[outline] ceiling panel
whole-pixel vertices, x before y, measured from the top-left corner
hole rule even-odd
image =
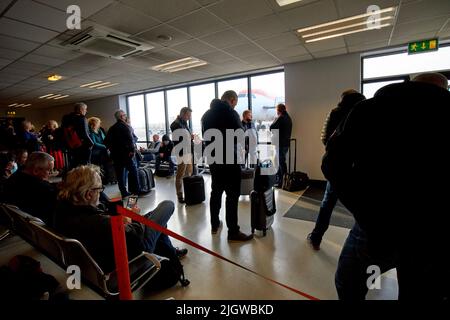
[[[404,37],[413,35],[417,34],[418,29],[421,33],[428,32],[433,32],[433,31],[437,34],[444,25],[448,19],[446,16],[442,18],[436,18],[420,20],[417,20],[405,23],[397,24],[395,28],[393,36],[396,37]],[[422,40],[421,38],[416,40]]]
[[[185,42],[176,46],[172,47],[172,49],[183,53],[190,56],[195,56],[205,54],[216,50],[215,48],[201,41],[197,40],[190,40],[192,41]]]
[[[419,1],[412,1],[408,3],[403,4],[400,11],[398,18],[398,23],[403,23],[419,19],[423,19],[446,15],[450,15],[450,1],[446,0],[423,0]],[[420,30],[417,31],[420,32]]]
[[[322,0],[303,0],[292,3],[288,5],[280,6],[278,4],[276,1],[277,0],[266,0],[273,10],[277,12],[281,12],[291,10],[295,8],[305,6],[310,4],[311,3],[320,1]]]
[[[81,17],[86,18],[109,5],[115,1],[113,0],[94,0],[96,1],[90,0],[34,0],[34,1],[56,8],[65,12],[69,5],[78,5],[81,10]]]
[[[154,27],[160,24],[160,22],[145,14],[135,9],[120,3],[116,3],[90,17],[89,19],[97,23],[122,32],[130,34],[136,34]]]
[[[203,9],[190,14],[181,18],[175,20],[169,23],[172,26],[195,37],[199,37],[205,35],[220,31],[228,28],[228,25],[213,15],[205,9]]]
[[[180,16],[191,12],[194,10],[201,8],[201,6],[196,2],[192,0],[173,0],[169,1],[153,0],[120,0],[121,2],[149,15],[159,20],[163,21],[167,21]]]
[[[34,26],[24,23],[6,18],[0,18],[0,34],[27,40],[43,43],[57,36],[59,33],[52,31]]]
[[[311,55],[307,54],[306,55],[296,56],[285,58],[281,59],[283,60],[283,63],[291,63],[305,61],[311,60],[314,58]]]
[[[409,43],[410,42],[425,39],[432,38],[434,37],[436,33],[434,32],[427,32],[425,33],[420,33],[412,35],[407,36],[393,37],[390,43],[390,45],[405,45]]]
[[[271,14],[272,10],[269,6],[265,1],[255,0],[226,0],[228,1],[223,1],[211,6],[207,9],[232,25],[243,23],[252,19]]]
[[[244,43],[246,44],[242,44],[224,49],[224,51],[225,51],[239,58],[243,58],[259,54],[266,54],[266,52],[265,52],[257,46],[253,44],[249,43]]]
[[[287,32],[267,38],[258,40],[256,40],[257,43],[266,49],[271,51],[281,49],[286,46],[290,46],[300,44],[300,40],[299,39],[294,33],[295,32]]]
[[[207,62],[212,64],[216,64],[220,65],[231,61],[236,61],[236,59],[231,56],[230,55],[220,51],[214,51],[216,52],[207,53],[209,54],[200,55],[197,57]]]
[[[205,6],[218,2],[223,1],[221,0],[196,0],[196,2],[203,6]]]
[[[170,49],[161,49],[163,50],[153,51],[143,57],[149,57],[154,59],[159,60],[162,62],[167,62],[179,59],[186,57],[185,55],[177,52]]]
[[[376,0],[378,1],[370,0],[360,0],[356,1],[340,0],[335,0],[341,19],[342,18],[362,14],[366,13],[369,6],[373,5],[377,5],[382,9],[394,6],[398,6],[400,0]]]
[[[52,46],[46,45],[44,45],[39,48],[32,53],[47,57],[60,59],[67,60],[71,60],[75,58],[79,57],[83,55],[83,53],[70,49]]]
[[[308,51],[312,53],[321,51],[325,51],[345,47],[346,45],[344,41],[343,37],[336,37],[338,38],[334,38],[322,41],[312,42],[314,43],[309,43],[304,45],[308,50]]]
[[[0,46],[1,48],[12,49],[17,51],[26,52],[30,51],[40,46],[40,44],[35,42],[28,41],[16,38],[11,37],[4,35],[0,35]]]
[[[238,32],[232,29],[227,30],[223,31],[200,38],[204,41],[220,49],[248,42],[248,40]]]
[[[287,24],[282,23],[281,19],[276,15],[273,14],[268,16],[262,17],[240,25],[235,28],[239,30],[246,35],[251,39],[265,38],[273,35],[278,34],[289,31],[290,29]]]
[[[18,0],[13,6],[5,15],[7,17],[31,24],[55,31],[61,32],[67,29],[66,23],[67,15],[65,12],[28,0]]]
[[[355,45],[368,43],[375,42],[379,42],[383,40],[384,40],[388,41],[392,31],[392,27],[384,27],[386,28],[372,30],[353,34],[345,36],[345,40],[348,46],[355,46]]]
[[[5,58],[0,58],[0,68],[2,68],[7,65],[11,64],[13,61],[14,60],[3,59]]]
[[[316,2],[290,10],[282,12],[279,15],[284,23],[286,23],[293,29],[297,29],[331,21],[338,19],[338,15],[334,4],[332,0],[323,0],[325,1]]]
[[[66,62],[66,60],[56,59],[58,58],[45,57],[40,55],[34,54],[29,54],[24,57],[20,60],[22,61],[34,63],[51,66],[56,66],[62,64]]]
[[[0,57],[10,60],[14,60],[18,59],[26,54],[26,53],[10,49],[0,48]]]
[[[295,46],[290,46],[281,48],[272,52],[277,57],[282,60],[290,58],[290,57],[307,55],[308,51],[301,45],[293,45]]]
[[[147,41],[153,42],[158,44],[162,46],[171,47],[181,43],[192,39],[192,36],[191,36],[179,31],[176,29],[167,25],[161,25],[145,32],[138,34],[137,36]],[[165,35],[173,38],[170,40],[162,40],[157,37],[161,35]]]
[[[348,46],[348,50],[350,53],[357,52],[364,52],[376,49],[381,48],[388,46],[388,40],[384,41],[374,42],[373,43],[365,44],[360,44],[356,45]]]

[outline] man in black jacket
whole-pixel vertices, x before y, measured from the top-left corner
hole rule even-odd
[[[180,113],[170,126],[171,131],[172,135],[178,130],[184,130],[184,133],[177,133],[190,138],[188,152],[189,153],[184,153],[182,149],[177,155],[176,191],[179,203],[183,203],[185,202],[183,194],[183,178],[186,176],[191,176],[193,172],[193,167],[192,144],[193,136],[188,122],[191,118],[192,110],[187,107],[183,107],[180,111]],[[178,144],[183,143],[183,138],[177,139],[173,138],[174,147],[178,145]]]
[[[84,102],[75,103],[74,112],[64,116],[62,120],[62,126],[64,133],[65,142],[69,152],[70,158],[70,168],[74,168],[80,165],[84,165],[90,163],[91,153],[93,142],[90,137],[89,133],[89,129],[86,117],[87,110],[87,106]],[[76,133],[79,143],[74,144],[74,136],[71,132],[72,130]]]
[[[450,116],[450,96],[447,79],[442,74],[422,74],[410,82],[389,85],[379,90],[374,97],[356,105],[328,142],[322,164],[322,171],[338,194],[339,199],[353,214],[357,223],[351,231],[342,250],[335,278],[339,299],[363,300],[368,290],[367,283],[375,265],[381,273],[396,267],[399,287],[399,299],[448,299],[450,295],[450,268],[448,256],[450,217],[443,209],[449,190],[437,186],[441,180],[446,181],[449,174],[450,157],[445,147],[448,143],[448,120]]]
[[[169,175],[166,177],[168,178],[172,177],[174,174],[174,164],[171,157],[172,152],[174,145],[174,144],[170,139],[169,135],[164,135],[162,139],[162,143],[157,154],[155,164],[155,168],[156,172],[159,170],[161,162],[164,161],[168,162],[169,166]]]
[[[4,202],[18,206],[23,211],[40,219],[46,223],[50,223],[51,215],[56,204],[57,190],[56,186],[49,182],[49,176],[53,169],[54,165],[54,161],[53,157],[46,153],[42,152],[32,152],[29,156],[22,170],[15,173],[6,181],[4,191]]]
[[[127,116],[125,112],[121,110],[114,112],[114,116],[117,120],[115,124],[109,129],[104,142],[111,153],[111,158],[114,164],[119,189],[123,198],[128,196],[132,193],[141,194],[141,190],[140,186],[135,158],[135,143],[132,131],[127,122]],[[125,170],[129,171],[128,172],[129,183],[128,188],[130,192],[128,192],[125,183]]]
[[[221,132],[223,140],[223,158],[221,163],[211,163],[211,159],[207,159],[212,177],[210,206],[211,224],[211,230],[212,234],[216,234],[222,226],[222,222],[219,218],[223,192],[225,191],[226,195],[226,221],[228,229],[228,241],[245,241],[253,239],[253,235],[247,235],[241,232],[238,223],[238,202],[240,194],[241,172],[241,168],[238,163],[228,164],[225,161],[227,152],[233,154],[235,161],[237,156],[237,145],[233,142],[233,150],[227,150],[226,145],[226,130],[229,129],[235,130],[243,128],[238,114],[234,109],[239,99],[235,91],[226,91],[220,100],[214,100],[211,104],[211,108],[202,116],[202,124],[203,138],[208,130],[212,129],[216,129]],[[210,144],[211,140],[205,143]]]
[[[278,117],[275,120],[270,126],[270,130],[278,129],[279,135],[279,141],[277,153],[278,158],[279,166],[277,174],[277,183],[276,187],[281,188],[284,174],[287,173],[286,156],[290,146],[290,141],[292,130],[292,121],[288,113],[284,104],[278,104],[276,108]]]
[[[321,138],[322,142],[325,146],[333,133],[341,122],[345,120],[347,116],[354,106],[365,99],[365,97],[354,89],[350,89],[343,92],[341,96],[341,101],[336,108],[333,109],[328,115],[325,121]],[[322,238],[328,228],[332,212],[338,200],[338,197],[331,184],[327,182],[325,193],[322,201],[314,230],[309,234],[307,239],[315,250],[319,250]]]

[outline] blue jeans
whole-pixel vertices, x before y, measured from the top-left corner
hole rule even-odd
[[[333,210],[336,205],[338,198],[337,194],[328,181],[327,183],[325,193],[321,204],[315,227],[311,235],[311,239],[314,244],[320,244],[322,238],[329,226],[330,220]]]
[[[367,245],[367,238],[365,233],[356,222],[346,240],[340,255],[337,270],[335,276],[335,284],[339,299],[342,300],[359,301],[364,300],[368,291],[367,280],[374,273],[367,273],[368,266],[375,265],[379,267],[381,274],[391,269],[396,267],[395,263],[394,254],[386,252],[382,258],[375,258],[370,255]]]
[[[146,218],[166,228],[168,222],[172,215],[174,211],[174,203],[171,201],[163,201],[151,212],[145,215]],[[175,249],[172,244],[169,237],[166,235],[147,226],[145,226],[144,243],[144,247],[146,251],[152,253],[154,252],[157,241],[161,241],[165,243],[168,248],[172,248],[175,253]]]

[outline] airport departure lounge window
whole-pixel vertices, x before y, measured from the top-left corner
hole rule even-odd
[[[220,98],[225,91],[230,90],[234,90],[238,95],[238,103],[235,109],[238,113],[241,118],[242,116],[242,112],[249,109],[248,96],[247,98],[248,86],[248,82],[247,77],[242,78],[224,81],[220,81],[218,84],[218,98]]]
[[[270,142],[271,138],[269,128],[271,124],[276,116],[276,112],[275,108],[277,104],[286,102],[285,101],[284,71],[279,73],[275,73],[251,77],[251,94],[252,92],[251,100],[253,120],[258,131],[258,139],[259,143],[265,143]]]
[[[148,125],[148,140],[152,142],[152,135],[157,134],[161,137],[166,133],[165,120],[165,113],[164,92],[162,91],[146,94],[147,119]]]
[[[147,141],[146,132],[145,114],[144,99],[144,95],[137,95],[135,96],[131,96],[128,98],[129,114],[130,120],[136,136],[137,136],[139,141]],[[138,146],[146,147],[146,143],[142,144],[138,144]]]
[[[390,84],[395,83],[403,82],[405,80],[394,80],[392,81],[381,81],[370,83],[364,83],[363,85],[362,92],[365,96],[368,99],[373,97],[378,89],[379,89]]]
[[[187,91],[187,86],[182,88],[170,90],[167,91],[167,97],[168,119],[168,124],[170,128],[170,125],[176,118],[179,114],[181,108],[186,107],[188,106]]]
[[[215,88],[214,83],[208,83],[208,84],[193,86],[189,87],[190,93],[190,105],[193,111],[192,114],[192,130],[194,134],[198,134],[201,138],[201,118],[203,115],[209,108],[211,102],[215,97]]]

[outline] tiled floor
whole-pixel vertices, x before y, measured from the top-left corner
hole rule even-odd
[[[337,299],[334,283],[334,274],[341,249],[349,230],[331,226],[325,236],[320,251],[313,251],[306,242],[306,237],[313,227],[313,223],[296,219],[284,218],[284,214],[296,201],[300,193],[295,194],[277,190],[277,212],[274,225],[265,238],[260,235],[248,243],[228,243],[226,225],[217,235],[210,235],[209,209],[210,175],[204,174],[207,191],[207,199],[205,203],[193,206],[187,206],[176,203],[176,210],[167,227],[172,230],[262,275],[321,299]],[[259,276],[188,246],[189,252],[183,261],[187,278],[191,281],[191,285],[185,288],[177,286],[158,294],[149,294],[142,290],[135,293],[135,299],[164,299],[172,297],[178,300],[187,299],[287,299],[304,299],[303,297],[287,289],[273,283]],[[56,276],[61,283],[65,283],[66,273],[17,237],[10,237],[0,243],[1,256],[0,265],[16,254],[28,254],[41,261],[45,271]],[[176,200],[174,179],[156,178],[157,188],[147,196],[139,199],[138,204],[144,213],[155,207],[162,200]],[[396,299],[397,289],[395,270],[382,276],[382,290],[371,290],[367,299]],[[250,204],[248,196],[242,196],[239,205],[239,223],[243,232],[250,232]],[[72,299],[98,299],[102,298],[84,285],[81,290],[72,291],[70,295]],[[117,186],[108,186],[106,192],[111,196],[118,196]],[[184,246],[179,241],[173,240],[175,246]],[[222,210],[221,219],[225,222],[225,214]]]

